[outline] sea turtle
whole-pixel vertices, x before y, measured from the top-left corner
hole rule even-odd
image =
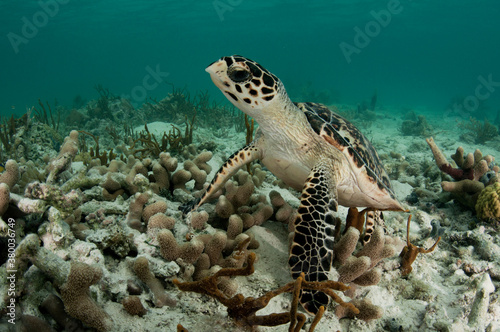
[[[334,254],[334,215],[339,204],[348,207],[366,207],[378,210],[390,210],[403,211],[402,207],[395,197],[389,179],[373,146],[355,126],[322,104],[314,103],[293,103],[289,98],[281,81],[258,63],[238,55],[221,58],[205,68],[215,85],[219,88],[232,104],[254,119],[259,125],[254,141],[229,157],[217,173],[201,198],[181,207],[184,213],[192,211],[207,201],[241,167],[257,159],[277,177],[293,188],[302,192],[296,218],[294,222],[294,234],[290,250],[289,262],[292,277],[296,278],[304,271],[306,281],[327,281]],[[320,306],[325,306],[330,302],[327,294],[315,291],[304,291],[301,295],[301,303],[308,312],[316,313]]]

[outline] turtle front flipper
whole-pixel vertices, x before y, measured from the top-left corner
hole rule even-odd
[[[321,281],[328,280],[328,273],[332,265],[333,255],[335,221],[334,214],[338,208],[336,183],[331,168],[321,162],[312,169],[302,191],[297,216],[294,222],[295,231],[290,249],[289,263],[293,279],[297,279],[303,271],[307,281]],[[305,310],[315,314],[321,306],[327,306],[330,300],[324,292],[303,290],[301,296],[300,301]]]
[[[215,175],[210,184],[202,196],[198,198],[180,206],[179,208],[185,215],[191,211],[196,209],[207,201],[215,193],[222,188],[225,182],[229,179],[243,166],[261,157],[261,150],[256,144],[252,143],[232,154],[228,159],[221,167]]]

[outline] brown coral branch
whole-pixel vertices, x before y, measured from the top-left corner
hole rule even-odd
[[[425,249],[421,247],[418,247],[410,243],[409,234],[411,218],[411,214],[408,219],[407,226],[407,245],[403,249],[400,254],[402,260],[401,265],[402,275],[405,276],[409,274],[412,270],[412,265],[419,253],[428,253],[432,252],[436,248],[438,244],[442,237],[438,237],[437,241],[429,249]]]
[[[289,331],[299,331],[302,327],[306,319],[305,315],[301,313],[297,313],[298,303],[301,290],[316,290],[324,292],[329,295],[338,303],[356,313],[360,312],[353,304],[344,302],[333,290],[346,291],[349,287],[339,282],[332,281],[312,282],[305,281],[303,274],[295,281],[289,283],[275,290],[269,292],[258,298],[249,297],[245,298],[243,295],[239,294],[229,298],[217,287],[219,283],[218,277],[243,276],[250,276],[254,271],[255,253],[250,253],[247,258],[247,263],[245,267],[239,268],[223,268],[213,275],[197,281],[191,282],[181,282],[176,279],[172,281],[180,290],[196,292],[202,294],[210,295],[227,307],[228,315],[240,323],[250,326],[275,326],[290,323]],[[267,306],[271,299],[278,295],[292,291],[293,296],[291,308],[290,312],[278,313],[262,316],[257,316],[256,312]],[[313,331],[316,325],[324,311],[324,307],[315,317],[313,327],[308,331]]]

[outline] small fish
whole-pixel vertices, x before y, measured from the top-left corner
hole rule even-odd
[[[0,173],[2,173],[5,169],[5,165],[2,163],[0,163]]]

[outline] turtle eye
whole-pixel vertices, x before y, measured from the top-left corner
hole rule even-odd
[[[231,80],[236,83],[240,83],[249,80],[249,79],[251,75],[248,71],[242,68],[235,68],[233,67],[228,70],[228,75]]]

